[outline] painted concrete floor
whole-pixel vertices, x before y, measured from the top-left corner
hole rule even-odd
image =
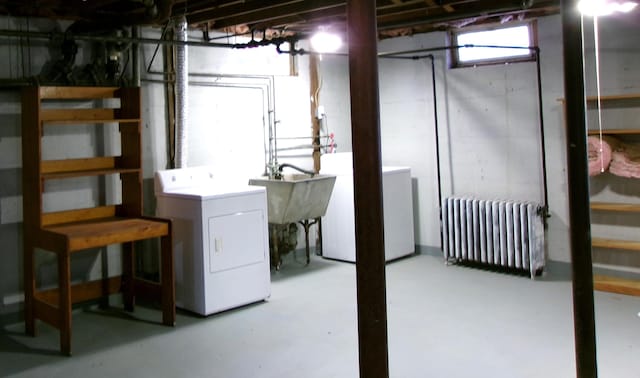
[[[115,308],[105,311],[89,307],[75,311],[73,317],[72,358],[58,355],[58,332],[41,322],[37,338],[26,337],[22,323],[5,326],[0,332],[0,376],[26,377],[231,377],[317,378],[358,377],[355,272],[355,265],[315,257],[307,268],[292,260],[289,255],[280,272],[272,275],[272,296],[267,301],[204,318],[179,310],[175,329],[159,325],[160,311],[139,306],[132,315]],[[522,277],[458,266],[445,266],[440,258],[424,253],[387,264],[388,335],[390,376],[399,378],[454,377],[575,377],[571,291],[569,279],[549,272],[535,281]],[[599,377],[640,378],[640,298],[596,292],[596,311]]]

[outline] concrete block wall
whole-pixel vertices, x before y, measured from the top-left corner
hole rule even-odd
[[[189,69],[193,85],[191,129],[190,140],[202,143],[191,150],[193,164],[218,164],[222,178],[243,169],[247,177],[261,175],[264,169],[264,132],[261,101],[267,93],[258,88],[266,80],[271,82],[275,97],[276,116],[281,129],[279,136],[310,135],[308,68],[306,58],[299,59],[300,76],[289,77],[289,56],[277,54],[275,47],[238,50],[202,47],[189,49]],[[21,107],[19,86],[29,78],[39,74],[46,63],[60,57],[54,43],[41,40],[19,43],[17,39],[0,39],[0,54],[8,60],[0,68],[0,77],[6,80],[0,91],[0,188],[0,243],[3,247],[0,256],[0,321],[5,315],[19,313],[23,302],[22,283]],[[168,168],[169,154],[168,149],[166,101],[163,79],[162,47],[154,59],[155,45],[142,45],[141,50],[143,135],[144,211],[151,215],[156,211],[153,191],[153,175],[155,171]],[[109,150],[115,147],[116,135],[112,133],[85,133],[80,132],[60,138],[55,133],[46,140],[51,153],[78,156],[91,155],[99,149]],[[120,273],[120,248],[110,248],[105,251],[89,251],[78,255],[72,264],[73,278],[79,280],[96,279],[104,274],[115,275]],[[119,192],[109,189],[104,193],[97,192],[95,183],[62,182],[51,192],[51,206],[66,208],[79,202],[91,202],[103,195],[112,197],[109,201],[118,201]],[[38,254],[40,284],[49,285],[55,283],[56,265],[51,253]],[[28,24],[32,31],[64,31],[70,23],[31,19]],[[90,47],[81,42],[76,64],[79,68],[90,63]],[[2,18],[7,28],[26,30],[26,20]],[[141,36],[148,38],[159,38],[162,31],[145,27]],[[235,86],[203,86],[194,82],[217,81]],[[157,265],[157,260],[145,253],[142,264]],[[312,167],[311,157],[292,162],[298,165]],[[258,156],[247,167],[245,156]],[[190,38],[200,38],[195,32]],[[231,39],[228,43],[243,42]],[[236,158],[226,158],[230,153]],[[219,154],[210,155],[211,150]]]
[[[534,62],[466,68],[448,69],[446,52],[433,51],[434,56],[443,196],[454,194],[473,194],[484,197],[543,201],[543,192],[536,70]],[[426,247],[440,247],[440,230],[435,151],[433,100],[429,59],[415,61],[379,59],[382,148],[382,164],[411,166],[414,182],[414,209],[416,244]],[[569,262],[568,227],[568,202],[566,170],[566,145],[562,109],[558,99],[564,97],[561,24],[560,15],[538,19],[538,45],[541,51],[542,102],[546,152],[550,217],[547,235],[547,255],[550,260]],[[640,92],[638,83],[640,50],[633,38],[633,22],[600,19],[602,89],[605,94]],[[333,57],[322,61],[321,68],[324,84],[320,97],[336,135],[339,151],[351,150],[349,112],[341,105],[349,103],[347,58]],[[446,34],[438,32],[380,41],[379,52],[394,52],[446,46]],[[585,39],[587,47],[586,65],[588,73],[593,66],[593,36],[587,31]],[[594,90],[594,80],[587,75],[586,84],[589,91]],[[634,229],[627,229],[627,236],[634,233]]]

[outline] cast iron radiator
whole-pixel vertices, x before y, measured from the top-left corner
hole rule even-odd
[[[533,279],[544,267],[545,262],[544,241],[544,213],[542,205],[531,202],[522,202],[506,200],[485,200],[468,197],[448,197],[443,200],[442,215],[443,250],[445,262],[470,262],[528,271]]]

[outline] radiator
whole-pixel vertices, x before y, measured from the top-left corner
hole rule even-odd
[[[544,244],[544,214],[542,205],[530,202],[520,202],[505,200],[485,200],[467,197],[448,197],[443,200],[442,214],[443,251],[446,262],[471,262],[529,271],[532,279],[544,268],[545,261]]]

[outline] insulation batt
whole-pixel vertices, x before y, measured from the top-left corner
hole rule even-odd
[[[613,151],[619,149],[622,143],[618,139],[608,136],[602,136],[602,144],[600,137],[594,136],[590,136],[587,138],[588,156],[588,166],[589,176],[594,176],[603,172],[609,168],[612,159]]]
[[[623,144],[618,148],[614,149],[610,163],[609,170],[612,174],[623,177],[632,178],[640,178],[640,145],[636,144]]]

